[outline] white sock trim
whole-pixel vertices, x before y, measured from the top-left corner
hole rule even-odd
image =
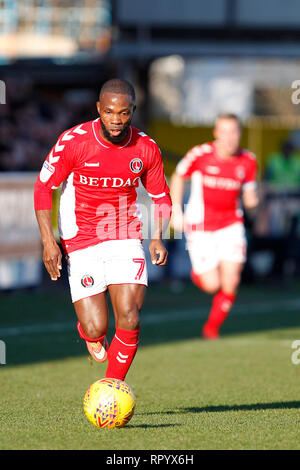
[[[126,346],[133,347],[138,345],[139,341],[136,343],[132,344],[128,344],[124,342],[115,334],[115,338],[124,345]]]

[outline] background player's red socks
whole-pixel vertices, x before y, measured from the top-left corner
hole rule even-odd
[[[220,290],[213,298],[212,307],[207,321],[205,326],[207,330],[208,329],[216,330],[217,331],[225,320],[231,309],[236,298],[236,294],[228,294]]]
[[[199,288],[202,289],[202,285],[200,275],[196,273],[192,270],[191,271],[191,279],[194,284]]]
[[[77,323],[77,329],[80,336],[83,340],[90,342],[95,342],[102,341],[106,335],[106,333],[100,337],[98,338],[91,338],[89,337],[85,334],[79,321]]]
[[[106,378],[114,378],[124,380],[130,366],[133,360],[136,353],[138,347],[138,343],[139,335],[140,328],[132,331],[129,331],[118,328],[116,328],[116,332],[114,337],[111,342],[108,352],[108,365],[106,373]]]

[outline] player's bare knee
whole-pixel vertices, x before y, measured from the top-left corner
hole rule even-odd
[[[202,290],[208,294],[212,294],[213,295],[217,293],[220,289],[221,286],[219,282],[213,282],[207,283],[203,282],[202,286]]]
[[[127,309],[122,312],[119,316],[119,327],[125,329],[130,330],[134,330],[138,328],[139,326],[139,310],[135,307],[133,308]]]
[[[92,338],[90,339],[98,338],[106,334],[107,330],[107,325],[105,324],[100,323],[92,321],[90,321],[82,325],[82,328],[87,337]]]
[[[236,294],[237,291],[240,283],[240,278],[239,276],[234,279],[233,279],[229,282],[223,282],[221,287],[223,291],[231,295],[232,294]]]
[[[217,293],[219,291],[220,287],[220,285],[215,285],[213,286],[209,286],[211,287],[207,288],[206,292],[209,294],[213,295]]]

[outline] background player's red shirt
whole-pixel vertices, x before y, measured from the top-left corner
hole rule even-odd
[[[244,149],[239,149],[236,155],[229,159],[223,159],[217,155],[214,142],[193,147],[178,164],[176,168],[176,172],[183,177],[187,179],[191,179],[191,188],[190,197],[185,212],[186,231],[193,230],[215,231],[239,221],[243,222],[243,214],[240,206],[239,197],[242,191],[256,184],[257,165],[255,155]]]
[[[119,145],[113,145],[103,140],[100,135],[100,122],[99,118],[71,128],[62,134],[48,156],[38,177],[35,189],[35,210],[51,209],[51,202],[47,195],[63,183],[60,201],[59,218],[59,228],[62,245],[67,253],[93,245],[106,240],[137,238],[142,238],[138,208],[136,203],[137,195],[136,189],[141,181],[152,200],[163,197],[170,192],[165,178],[161,154],[156,143],[144,133],[131,126],[125,140]]]

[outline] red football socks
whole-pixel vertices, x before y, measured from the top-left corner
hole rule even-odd
[[[205,323],[203,332],[204,336],[211,337],[218,337],[218,330],[225,320],[231,309],[236,298],[236,294],[230,294],[226,293],[221,289],[214,295],[212,305],[207,322]],[[201,276],[191,270],[191,279],[196,286],[201,289],[203,288],[201,280]]]
[[[129,331],[118,328],[116,328],[116,332],[114,337],[111,342],[108,352],[108,365],[106,373],[106,378],[114,378],[124,380],[131,364],[135,356],[138,347],[138,343],[139,335],[140,328],[132,331]]]
[[[200,274],[199,276],[195,271],[191,270],[191,279],[194,284],[199,288],[202,289],[202,286]]]
[[[213,298],[212,307],[206,325],[208,325],[212,328],[216,329],[220,328],[220,327],[225,320],[231,309],[236,298],[236,294],[228,294],[220,290]]]

